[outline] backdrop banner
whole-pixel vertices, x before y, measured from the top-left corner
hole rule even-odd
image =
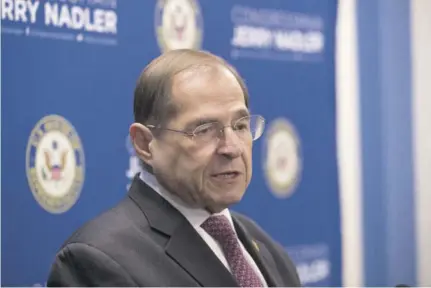
[[[44,285],[55,253],[74,230],[96,215],[114,205],[124,197],[131,179],[140,170],[128,139],[128,129],[133,120],[133,91],[138,75],[151,59],[170,49],[187,48],[208,50],[224,58],[235,66],[244,78],[249,89],[252,113],[262,114],[266,119],[266,132],[255,144],[253,150],[253,179],[243,201],[232,208],[250,216],[289,252],[297,267],[304,286],[341,286],[341,248],[335,132],[335,84],[334,47],[337,0],[293,0],[289,1],[261,0],[208,1],[186,0],[143,1],[139,0],[1,0],[2,36],[2,285]]]

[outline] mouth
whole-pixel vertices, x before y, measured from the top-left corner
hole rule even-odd
[[[217,173],[212,175],[213,178],[220,180],[231,180],[235,179],[241,175],[242,174],[238,171],[224,171],[226,172]]]

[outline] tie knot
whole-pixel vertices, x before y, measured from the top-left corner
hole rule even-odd
[[[236,235],[229,221],[226,216],[222,215],[218,215],[216,216],[210,216],[201,226],[207,233],[218,241],[223,242],[227,240],[232,238],[236,239]]]

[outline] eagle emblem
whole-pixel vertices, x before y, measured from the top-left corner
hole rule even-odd
[[[166,51],[184,48],[193,49],[197,49],[201,46],[203,29],[203,21],[198,2],[195,0],[158,0],[157,3],[155,13],[155,25],[158,44],[162,51]]]
[[[28,140],[26,154],[26,172],[29,186],[34,197],[38,204],[49,213],[58,214],[66,212],[75,204],[79,197],[82,189],[85,175],[85,157],[81,141],[77,132],[71,123],[61,115],[47,115],[40,119],[33,128]]]
[[[51,149],[45,149],[44,154],[45,161],[45,165],[41,167],[42,171],[42,176],[44,180],[51,181],[60,181],[63,176],[63,172],[66,166],[67,162],[67,158],[68,152],[67,150],[59,151],[60,149],[58,142],[54,140],[52,142]]]
[[[175,9],[171,15],[171,23],[173,31],[175,31],[179,41],[183,40],[183,35],[185,30],[187,26],[187,17],[183,10],[180,6],[176,6]]]

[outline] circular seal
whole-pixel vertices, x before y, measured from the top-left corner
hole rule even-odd
[[[263,154],[265,158],[263,162],[266,179],[269,186],[272,191],[277,197],[284,198],[291,196],[299,180],[302,167],[302,163],[300,154],[300,144],[298,135],[292,124],[284,118],[278,118],[272,122],[266,134],[266,136],[264,148],[265,150]]]
[[[156,7],[155,18],[156,35],[159,46],[162,52],[178,49],[200,49],[202,39],[203,23],[199,6],[196,0],[158,0]]]
[[[59,214],[67,211],[75,204],[80,195],[84,180],[85,170],[85,163],[84,154],[79,136],[72,125],[68,121],[62,117],[57,115],[50,115],[41,119],[35,126],[32,131],[28,141],[26,153],[26,169],[28,181],[33,195],[38,203],[47,211],[54,214]]]

